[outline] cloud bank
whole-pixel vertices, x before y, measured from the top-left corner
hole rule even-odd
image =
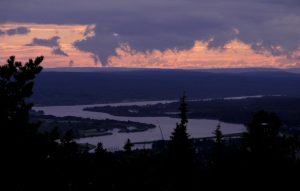
[[[147,68],[178,68],[193,69],[222,68],[239,68],[262,67],[289,68],[300,67],[300,49],[288,57],[281,55],[274,55],[268,50],[260,50],[259,52],[252,49],[250,45],[235,39],[225,44],[224,46],[216,48],[210,48],[209,44],[213,42],[213,38],[209,41],[196,41],[192,48],[184,50],[172,49],[164,50],[166,51],[155,50],[144,52],[140,52],[133,49],[127,44],[123,44],[118,48],[116,50],[116,56],[109,57],[108,64],[109,66],[118,67]],[[281,47],[275,47],[279,49]]]
[[[69,46],[81,52],[88,53],[91,64],[100,63],[104,66],[114,66],[121,65],[121,60],[127,60],[129,68],[134,65],[129,60],[135,60],[134,63],[140,63],[142,67],[146,67],[138,57],[143,54],[150,65],[149,56],[156,56],[154,60],[158,59],[155,52],[159,52],[162,56],[159,60],[166,63],[172,63],[165,58],[170,57],[168,52],[173,52],[172,56],[186,54],[194,50],[197,43],[205,43],[212,39],[207,45],[207,53],[215,52],[218,58],[221,50],[236,39],[250,48],[245,58],[238,55],[239,61],[233,60],[231,65],[236,65],[242,61],[247,63],[251,51],[258,60],[263,58],[263,63],[255,62],[257,66],[266,65],[266,58],[271,58],[274,67],[288,67],[298,64],[297,56],[300,44],[300,0],[294,0],[184,0],[154,0],[150,1],[130,0],[117,0],[113,1],[101,0],[46,0],[38,2],[34,0],[12,0],[1,0],[0,5],[0,23],[6,24],[11,23],[35,23],[41,26],[70,26],[78,25],[87,26],[82,33],[82,38],[75,38]],[[49,51],[60,56],[65,57],[72,55],[66,51],[66,46],[61,45],[59,49]],[[135,52],[139,55],[129,59],[128,53],[124,56],[120,56],[120,49],[123,55],[124,44],[130,45],[130,56]],[[37,33],[31,30],[30,34],[35,34],[34,38],[49,39],[59,35],[52,33],[47,38],[43,38]],[[200,59],[201,63],[192,62],[197,66],[202,66],[205,62],[211,66],[215,66],[207,60]],[[60,36],[60,45],[65,38],[69,38],[73,35],[69,33],[70,37]],[[5,31],[1,29],[0,36],[8,36]],[[224,61],[226,66],[230,63],[228,59],[219,59]],[[72,65],[77,66],[79,61],[71,59],[75,61]],[[15,25],[14,28],[23,27]],[[13,9],[15,14],[10,14]],[[223,67],[219,61],[219,67]],[[66,64],[69,65],[69,59]],[[281,65],[286,63],[286,66]]]
[[[12,35],[6,34],[0,36],[0,59],[3,64],[10,55],[16,55],[19,60],[26,61],[30,58],[33,58],[40,55],[45,55],[44,67],[92,67],[99,66],[100,64],[98,57],[92,53],[80,50],[74,46],[75,42],[87,39],[92,37],[95,34],[89,30],[95,26],[91,25],[64,25],[34,24],[14,23],[9,24],[0,24],[0,31],[9,31],[16,28],[18,26],[29,29],[30,32],[26,33]]]

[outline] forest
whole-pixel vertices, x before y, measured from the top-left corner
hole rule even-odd
[[[263,110],[275,112],[281,119],[284,125],[288,127],[292,127],[294,130],[299,129],[300,120],[299,116],[300,110],[300,97],[292,96],[281,96],[271,96],[253,97],[237,99],[211,99],[193,100],[187,101],[189,108],[188,114],[190,119],[199,119],[203,118],[208,119],[217,119],[225,122],[238,123],[244,123],[250,120],[253,114],[259,110]],[[173,102],[164,104],[160,103],[153,105],[139,106],[135,105],[131,106],[117,106],[87,107],[83,110],[98,112],[103,112],[118,116],[143,117],[148,116],[161,116],[178,117],[178,101]]]
[[[74,136],[71,130],[61,135],[57,131],[43,132],[39,131],[42,122],[30,120],[30,112],[34,104],[30,98],[32,96],[35,79],[42,70],[41,64],[44,57],[39,57],[24,64],[15,60],[13,56],[8,59],[7,64],[0,66],[0,104],[1,144],[2,170],[2,190],[177,190],[226,189],[264,188],[269,189],[282,187],[283,185],[285,189],[297,185],[300,170],[299,151],[300,146],[297,134],[284,134],[281,130],[283,123],[276,113],[270,111],[260,110],[255,112],[247,123],[247,131],[239,137],[234,139],[226,139],[219,127],[216,128],[214,133],[215,137],[211,140],[207,140],[207,144],[195,144],[187,132],[189,116],[189,105],[187,105],[187,95],[182,95],[177,106],[179,120],[169,141],[163,141],[159,149],[148,149],[134,150],[130,139],[125,143],[122,151],[114,152],[108,152],[100,142],[93,153],[79,149],[78,144],[73,140]]]
[[[282,95],[300,97],[300,89],[296,88],[300,82],[300,74],[279,70],[254,71],[248,70],[242,71],[238,73],[227,73],[222,69],[219,74],[207,71],[189,70],[171,70],[163,69],[159,70],[151,69],[141,69],[139,70],[109,70],[84,72],[76,71],[72,72],[58,71],[44,71],[38,75],[35,81],[34,93],[30,99],[34,102],[36,106],[62,105],[111,103],[131,101],[164,100],[178,100],[184,90],[186,91],[189,99],[210,98],[216,98],[240,96],[263,95]]]

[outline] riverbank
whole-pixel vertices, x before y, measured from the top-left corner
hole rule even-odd
[[[163,117],[159,116],[155,117],[131,117],[117,116],[111,115],[107,113],[101,112],[96,112],[84,111],[83,109],[87,107],[104,106],[113,106],[148,105],[160,103],[166,103],[175,102],[172,100],[163,100],[161,101],[136,102],[105,104],[84,105],[66,106],[60,106],[38,107],[33,108],[38,111],[43,111],[47,115],[52,115],[58,117],[72,116],[100,120],[108,119],[120,121],[130,121],[142,123],[155,125],[155,127],[143,132],[137,132],[121,133],[117,131],[112,131],[112,135],[81,138],[75,140],[79,143],[87,143],[95,145],[99,142],[102,142],[105,148],[111,148],[115,149],[117,148],[121,149],[128,138],[133,142],[154,141],[163,139],[168,140],[175,127],[177,122],[179,122],[179,118]],[[242,124],[225,123],[221,121],[217,120],[199,119],[190,119],[188,125],[188,132],[192,138],[207,137],[212,136],[215,129],[219,123],[224,134],[239,133],[245,131],[245,126]]]

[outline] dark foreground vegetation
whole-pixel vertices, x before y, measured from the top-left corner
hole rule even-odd
[[[89,153],[78,148],[77,144],[72,140],[72,133],[69,131],[59,138],[56,132],[46,133],[38,133],[39,124],[29,121],[29,111],[33,105],[25,100],[32,94],[33,80],[42,69],[40,64],[44,58],[39,57],[23,65],[11,57],[6,65],[0,67],[0,100],[1,106],[0,111],[1,137],[2,179],[1,190],[195,190],[220,188],[225,189],[236,189],[243,190],[248,188],[261,189],[265,188],[270,189],[282,186],[286,189],[297,184],[299,179],[300,162],[298,157],[299,143],[297,136],[279,133],[282,123],[276,114],[263,111],[256,112],[247,126],[247,132],[235,140],[225,140],[219,127],[216,128],[215,137],[210,148],[193,144],[186,131],[188,122],[187,113],[188,109],[185,94],[180,101],[179,114],[180,120],[175,129],[169,142],[163,142],[160,148],[149,150],[132,150],[132,145],[128,139],[123,151],[112,153],[105,150],[100,142],[94,153]]]

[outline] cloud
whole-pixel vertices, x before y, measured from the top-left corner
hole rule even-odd
[[[49,39],[44,39],[34,38],[32,42],[29,44],[26,45],[28,46],[39,46],[54,47],[58,47],[59,45],[59,41],[60,37],[56,36],[53,37]]]
[[[252,47],[253,51],[258,53],[265,49],[275,56],[282,55],[287,56],[298,50],[300,43],[300,0],[213,0],[154,0],[150,1],[130,0],[117,0],[113,1],[101,0],[45,0],[37,4],[35,0],[16,0],[12,1],[2,0],[0,4],[0,23],[15,22],[28,23],[72,25],[76,23],[90,26],[81,33],[85,38],[75,41],[74,46],[79,50],[90,52],[99,57],[103,65],[108,64],[107,60],[111,57],[116,55],[115,49],[119,47],[119,43],[127,43],[138,52],[145,53],[157,50],[161,52],[174,49],[183,51],[193,48],[195,41],[206,41],[213,37],[213,42],[209,43],[209,48],[216,49],[222,48],[229,42],[237,38]],[[278,51],[275,47],[282,47],[282,51]],[[122,35],[116,37],[113,33]],[[15,14],[10,14],[13,9]]]
[[[259,52],[255,51],[251,46],[237,39],[228,42],[223,47],[215,48],[210,48],[209,44],[213,42],[213,38],[208,41],[195,41],[195,42],[192,48],[184,50],[172,49],[164,50],[166,51],[154,50],[145,52],[141,52],[133,49],[127,44],[121,44],[116,50],[116,56],[111,56],[108,61],[108,66],[113,67],[145,68],[177,68],[194,69],[217,68],[231,68],[268,67],[285,68],[300,67],[300,62],[299,58],[300,54],[300,49],[288,58],[285,56],[280,55],[274,56],[269,50],[262,50]],[[276,47],[279,49],[282,47]]]
[[[96,25],[87,25],[86,29],[83,34],[85,39],[87,39],[95,36],[95,31]]]
[[[114,37],[117,37],[121,35],[115,32],[112,34]]]
[[[239,35],[240,34],[240,30],[236,28],[234,28],[231,30],[235,33],[233,34]]]
[[[0,24],[0,29],[6,31],[9,29],[20,27],[25,27],[30,29],[30,33],[22,35],[13,35],[13,36],[6,34],[0,36],[0,62],[5,64],[5,60],[11,55],[16,55],[19,61],[26,61],[30,58],[33,58],[37,56],[43,55],[45,56],[44,67],[68,67],[72,64],[72,67],[91,67],[100,66],[101,63],[97,55],[94,55],[89,52],[80,50],[74,46],[74,42],[84,40],[93,36],[94,34],[93,29],[93,25],[67,25],[45,24],[23,23],[7,23],[5,24]],[[69,61],[73,59],[73,63]]]
[[[68,54],[63,51],[60,46],[59,39],[60,41],[60,37],[58,36],[53,36],[52,38],[48,39],[44,39],[34,38],[30,44],[27,44],[27,46],[43,46],[52,48],[52,53],[55,55],[65,56],[68,57]]]
[[[94,55],[91,55],[92,60],[93,59],[95,66],[97,66],[100,62],[99,57],[93,54]]]
[[[52,52],[55,56],[56,55],[64,56],[68,57],[68,54],[63,51],[62,51],[60,47],[55,47]]]
[[[27,28],[25,27],[17,27],[19,28],[10,29],[6,31],[7,34],[11,36],[13,35],[22,34],[20,35],[24,34],[22,35],[27,34],[31,31]]]
[[[15,28],[10,28],[2,30],[0,28],[0,35],[5,35],[5,34],[10,36],[17,35],[24,35],[30,33],[30,29],[29,29],[25,27],[19,27]]]

